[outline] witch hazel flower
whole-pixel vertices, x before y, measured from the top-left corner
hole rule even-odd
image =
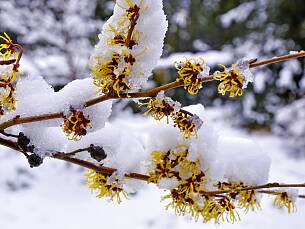
[[[202,87],[202,85],[204,81],[204,77],[210,76],[209,75],[210,68],[206,65],[206,64],[202,58],[197,59],[199,60],[191,59],[186,59],[182,61],[176,63],[175,66],[178,72],[179,78],[178,76],[177,82],[183,82],[184,85],[184,89],[187,90],[189,94],[197,94]]]
[[[203,121],[195,114],[189,115],[191,114],[185,113],[182,111],[180,111],[174,114],[173,116],[174,126],[180,129],[180,131],[184,133],[184,137],[189,139],[190,138],[193,136],[197,136],[197,133],[198,131],[201,127],[203,123]]]
[[[5,33],[5,31],[3,36],[0,35],[0,40],[4,41],[0,44],[0,55],[4,60],[8,60],[11,56],[12,55],[13,55],[15,59],[17,56],[16,49],[15,51],[14,45],[12,40],[7,33]]]
[[[228,92],[230,97],[242,96],[243,94],[243,90],[248,87],[247,86],[249,82],[253,82],[253,75],[250,70],[250,65],[248,61],[240,60],[235,64],[231,64],[233,65],[229,68],[226,67],[226,66],[219,64],[224,68],[224,72],[215,72],[214,77],[215,80],[220,81],[220,83],[218,86],[218,92],[223,95],[227,94]]]
[[[228,181],[222,182],[218,182],[217,187],[220,190],[232,190],[231,194],[230,192],[230,197],[235,201],[238,208],[242,209],[246,212],[260,210],[261,208],[260,204],[261,194],[256,191],[258,190],[248,190],[241,192],[235,190],[242,189],[248,187],[252,187],[252,185],[247,185],[243,182],[236,182],[229,180]]]
[[[14,82],[16,78],[16,76],[13,70],[13,66],[0,66],[0,93],[1,97],[0,102],[0,115],[4,115],[6,110],[7,111],[12,111],[15,106],[16,102],[15,93],[15,89]]]
[[[118,0],[116,3],[113,16],[106,22],[99,37],[99,41],[95,48],[93,55],[90,57],[89,66],[92,70],[91,74],[94,80],[94,84],[99,87],[101,92],[106,94],[115,93],[119,95],[123,92],[128,93],[129,90],[139,89],[147,81],[158,61],[162,53],[164,39],[168,24],[164,13],[162,0]]]
[[[156,97],[151,99],[146,103],[142,103],[139,105],[143,106],[147,106],[147,110],[144,114],[146,115],[150,113],[154,119],[159,121],[166,116],[167,120],[167,124],[169,122],[168,118],[174,113],[175,113],[180,110],[181,106],[182,105],[178,102],[173,101],[170,97],[165,96],[164,91],[162,91],[158,93]]]
[[[96,193],[96,197],[100,198],[104,198],[103,197],[107,198],[111,201],[116,201],[120,204],[122,201],[122,197],[126,198],[127,200],[128,196],[127,193],[123,188],[121,183],[117,176],[108,176],[90,169],[85,175],[87,179],[86,185],[90,188],[92,192]]]
[[[15,91],[16,93],[16,83],[19,79],[19,63],[12,62],[7,64],[9,66],[0,65],[0,116],[4,115],[7,111],[10,112],[15,108],[16,102]],[[8,60],[12,55],[16,60],[17,56],[17,52],[15,46],[16,46],[11,39],[5,32],[4,35],[0,37],[0,60]],[[22,57],[20,55],[19,59]]]
[[[297,189],[287,188],[286,188],[284,189],[275,190],[274,195],[275,193],[275,198],[273,204],[279,208],[287,208],[288,213],[291,213],[297,210],[295,204],[297,200],[298,196],[299,193]]]
[[[62,125],[62,128],[66,135],[70,137],[71,140],[80,140],[83,135],[84,137],[87,133],[87,130],[90,126],[90,120],[89,116],[86,117],[83,112],[84,111],[73,109],[75,108],[70,108],[70,109],[69,113],[64,116],[64,121]]]

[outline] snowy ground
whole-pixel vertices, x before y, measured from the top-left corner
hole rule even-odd
[[[241,216],[242,220],[234,224],[222,224],[216,227],[212,224],[204,225],[200,222],[196,223],[185,217],[177,217],[170,211],[164,210],[164,203],[160,203],[160,196],[163,192],[151,185],[120,205],[95,198],[83,184],[83,176],[84,170],[58,161],[48,160],[42,167],[35,169],[29,169],[23,156],[2,148],[0,156],[0,171],[2,175],[0,181],[0,229],[12,229],[27,228],[60,229],[103,228],[120,229],[125,228],[136,229],[145,228],[149,229],[211,228],[241,228],[245,229],[256,228],[304,228],[305,200],[298,202],[298,211],[290,216],[283,210],[275,209],[272,205],[272,200],[266,196],[263,200],[262,211]],[[221,132],[253,139],[258,144],[272,157],[272,163],[270,175],[270,181],[293,182],[304,182],[305,174],[305,159],[295,159],[289,156],[282,147],[285,140],[269,134],[260,133],[250,134],[240,130],[233,130],[228,122],[219,121],[223,111],[215,110],[207,110],[208,114],[217,127],[221,128]]]

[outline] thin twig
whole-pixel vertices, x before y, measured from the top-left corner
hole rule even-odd
[[[82,152],[87,151],[91,148],[90,147],[86,147],[88,148],[78,149],[77,150],[67,153],[59,153],[55,154],[59,157],[61,156],[63,157],[67,157],[74,156],[78,153]]]
[[[14,126],[20,124],[22,124],[36,122],[50,120],[54,119],[63,118],[63,113],[55,113],[51,114],[44,114],[35,116],[23,117],[18,116],[14,118],[0,124],[0,130],[3,130],[9,127]]]
[[[0,134],[1,134],[7,137],[12,137],[17,138],[20,136],[18,135],[10,134],[5,132],[4,130],[0,130]]]
[[[269,183],[267,184],[261,185],[249,187],[233,189],[224,190],[208,192],[209,195],[214,195],[230,193],[235,192],[239,192],[252,190],[256,190],[270,188],[305,188],[305,183],[301,184],[287,184],[273,183]],[[203,193],[205,193],[204,191]]]
[[[180,109],[179,111],[186,115],[190,116],[194,116],[194,114],[190,112],[183,109]]]
[[[132,36],[134,32],[135,26],[137,25],[137,21],[139,18],[139,14],[136,14],[135,18],[131,21],[131,23],[130,27],[128,31],[127,37],[125,43],[125,47],[126,45],[129,49],[130,45],[130,44],[132,40]]]
[[[7,147],[16,151],[21,152],[19,147],[16,142],[10,141],[12,140],[5,139],[0,137],[0,145]]]
[[[282,194],[282,192],[270,191],[264,190],[260,190],[262,191],[257,191],[260,193],[272,195],[278,195]],[[298,199],[299,198],[305,199],[305,195],[298,195]]]
[[[15,65],[19,66],[19,63],[23,54],[24,50],[22,46],[18,44],[13,44],[13,47],[17,48],[19,51],[19,52]]]
[[[12,59],[8,60],[0,60],[0,65],[9,65],[15,63],[16,59]]]
[[[111,99],[123,99],[140,98],[144,98],[153,97],[157,95],[160,91],[165,91],[171,89],[177,88],[182,86],[184,84],[181,82],[176,82],[176,81],[151,89],[143,92],[127,93],[123,93],[118,96],[117,94],[109,95],[104,95],[88,101],[85,103],[85,107],[89,107],[105,101]]]
[[[272,64],[278,62],[284,61],[289,59],[300,58],[305,57],[305,51],[302,51],[300,52],[289,54],[279,56],[257,62],[255,62],[250,64],[250,68],[255,68],[260,66]]]

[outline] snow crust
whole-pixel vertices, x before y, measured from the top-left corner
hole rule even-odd
[[[163,9],[163,0],[135,0],[131,3],[138,5],[140,7],[139,18],[135,27],[139,38],[136,45],[131,48],[119,44],[113,45],[108,42],[118,33],[124,34],[121,27],[117,25],[123,20],[129,21],[126,17],[126,10],[130,7],[126,0],[118,0],[114,8],[114,13],[104,25],[101,33],[99,36],[99,41],[95,48],[93,53],[90,58],[89,65],[91,68],[111,59],[114,53],[118,53],[121,57],[119,66],[121,66],[116,73],[117,75],[121,74],[126,64],[124,61],[124,57],[125,53],[128,53],[135,57],[135,63],[130,68],[131,73],[127,79],[129,85],[133,88],[138,88],[144,85],[152,73],[152,71],[156,66],[159,59],[162,53],[164,40],[168,25]]]

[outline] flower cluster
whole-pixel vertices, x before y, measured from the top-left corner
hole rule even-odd
[[[84,137],[87,133],[87,128],[90,127],[90,121],[89,116],[85,116],[82,110],[76,110],[72,108],[70,108],[70,110],[68,114],[64,116],[64,123],[62,124],[62,128],[65,133],[69,136],[71,140],[80,140],[83,135]]]
[[[151,155],[152,157],[149,172],[150,177],[148,181],[152,183],[156,183],[160,188],[169,189],[170,193],[164,196],[164,200],[170,199],[170,203],[165,208],[173,208],[176,214],[181,215],[190,214],[196,221],[201,217],[207,222],[214,219],[216,223],[225,219],[230,222],[238,221],[239,217],[234,202],[235,201],[230,195],[212,196],[207,195],[208,187],[208,182],[212,180],[205,174],[208,168],[204,168],[199,160],[194,161],[189,159],[189,151],[188,147],[182,145],[166,152],[153,151]]]
[[[10,112],[11,111],[15,108],[16,101],[15,94],[16,89],[15,88],[16,82],[17,82],[19,78],[18,74],[19,70],[19,64],[14,62],[8,62],[8,66],[4,66],[0,65],[0,97],[1,95],[0,104],[0,115],[4,115],[6,111]],[[4,32],[4,36],[0,36],[0,39],[4,41],[0,45],[0,53],[2,60],[7,61],[8,61],[12,54],[15,59],[17,55],[17,50],[14,43],[12,41],[10,37],[5,33]]]
[[[118,0],[116,3],[113,16],[105,23],[101,35],[99,36],[100,40],[96,47],[94,52],[90,59],[89,65],[92,71],[91,74],[94,79],[94,84],[99,87],[101,92],[106,94],[115,93],[119,96],[121,92],[128,93],[129,90],[139,88],[146,82],[162,53],[163,42],[167,28],[167,22],[162,7],[162,0],[155,1],[141,0]],[[152,29],[158,25],[158,30]]]
[[[195,136],[197,132],[200,128],[203,122],[198,116],[185,111],[181,109],[181,104],[172,100],[171,98],[165,96],[164,91],[160,91],[156,97],[151,99],[146,103],[139,104],[142,106],[147,106],[147,111],[143,114],[147,114],[151,113],[153,118],[159,121],[166,116],[168,124],[170,116],[173,120],[174,126],[179,128],[182,133],[183,131],[185,138],[190,138],[191,136]]]
[[[206,64],[203,59],[200,58],[199,60],[189,59],[185,59],[184,61],[178,62],[175,66],[178,71],[179,78],[178,76],[177,82],[183,82],[184,88],[184,89],[188,91],[189,94],[197,94],[202,87],[202,85],[204,81],[204,77],[210,76],[209,75],[210,68],[206,65]]]
[[[249,62],[245,61],[240,61],[236,63],[238,64],[231,64],[233,65],[229,68],[223,65],[219,65],[224,68],[224,72],[216,72],[214,75],[214,79],[221,82],[218,86],[218,92],[223,95],[227,94],[228,92],[230,97],[242,96],[243,95],[243,91],[247,86],[249,82],[253,82],[253,76],[249,69]]]
[[[157,184],[161,188],[171,189],[171,193],[163,198],[166,199],[171,199],[171,203],[167,205],[167,208],[171,207],[174,208],[177,214],[182,215],[189,213],[193,214],[196,210],[196,198],[199,198],[200,192],[206,190],[205,186],[208,179],[201,167],[199,160],[193,161],[188,159],[189,154],[188,147],[182,145],[166,152],[155,151],[151,153],[152,158],[148,173],[149,173],[150,177],[148,181],[149,182]]]
[[[221,172],[216,176],[215,165],[209,151],[207,150],[203,153],[199,153],[196,144],[199,144],[197,137],[184,143],[176,145],[176,147],[172,147],[168,150],[156,150],[152,151],[150,160],[148,166],[148,171],[149,177],[148,182],[156,184],[159,188],[168,190],[171,192],[163,196],[163,200],[170,202],[166,205],[166,209],[172,208],[177,215],[190,215],[196,221],[201,219],[205,222],[213,221],[217,224],[223,221],[228,222],[235,222],[240,220],[239,210],[243,210],[246,214],[250,211],[255,211],[260,210],[260,200],[261,194],[254,188],[254,185],[247,182],[228,180],[228,173],[225,174]],[[203,132],[198,132],[198,138],[202,139]]]
[[[84,175],[87,179],[86,185],[93,191],[91,192],[97,192],[97,196],[98,198],[102,198],[104,197],[109,198],[110,202],[115,200],[119,203],[123,202],[121,201],[121,195],[126,198],[128,198],[128,197],[127,193],[123,190],[122,186],[119,181],[117,177],[110,176],[110,177],[103,174],[95,171],[94,170],[90,170]]]

